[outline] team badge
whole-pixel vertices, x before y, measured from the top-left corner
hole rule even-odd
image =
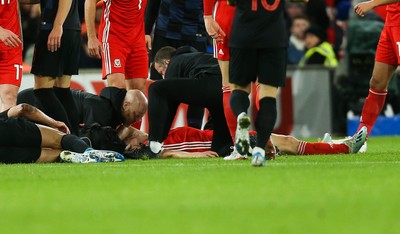
[[[222,55],[224,55],[224,53],[222,49],[220,49],[218,53]]]
[[[117,68],[121,67],[121,63],[120,59],[115,59],[114,62],[114,67],[118,67]]]

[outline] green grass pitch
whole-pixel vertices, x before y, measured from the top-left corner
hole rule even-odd
[[[251,167],[249,160],[243,161],[225,161],[221,159],[204,159],[129,161],[122,163],[110,163],[82,165],[61,163],[45,164],[0,165],[0,233],[184,233],[366,233],[400,233],[400,137],[371,137],[368,142],[368,150],[366,154],[351,155],[305,156],[282,156],[260,168]]]

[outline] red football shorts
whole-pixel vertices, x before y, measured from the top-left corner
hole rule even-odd
[[[234,7],[227,5],[227,1],[217,1],[216,5],[215,18],[216,22],[220,25],[221,29],[225,32],[226,36],[222,38],[222,42],[215,42],[214,45],[214,57],[215,57],[219,60],[228,61],[230,57],[229,49],[228,45],[231,32],[232,24],[234,15],[235,7]]]
[[[0,51],[0,84],[11,84],[19,87],[21,83],[22,77],[22,52],[21,48],[15,48],[17,49],[12,49],[8,50]]]
[[[400,64],[400,44],[397,43],[400,41],[400,26],[385,26],[382,31],[380,37],[377,48],[376,52],[375,61],[380,62],[396,66]]]
[[[124,47],[116,43],[103,43],[102,64],[102,75],[103,79],[106,79],[106,76],[113,73],[121,73],[125,74],[125,79],[144,78],[148,78],[148,55],[147,50],[145,46],[135,47]]]

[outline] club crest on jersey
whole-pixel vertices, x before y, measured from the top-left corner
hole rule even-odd
[[[224,53],[222,49],[220,49],[218,53],[222,55],[224,55]]]
[[[114,67],[118,67],[117,68],[121,67],[121,63],[120,59],[115,59],[114,62]]]

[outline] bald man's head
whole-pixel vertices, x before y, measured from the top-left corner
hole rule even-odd
[[[148,106],[148,102],[146,97],[141,91],[137,90],[128,90],[124,99],[123,102],[121,111],[125,126],[129,126],[133,123],[137,122],[143,117],[147,110]]]

